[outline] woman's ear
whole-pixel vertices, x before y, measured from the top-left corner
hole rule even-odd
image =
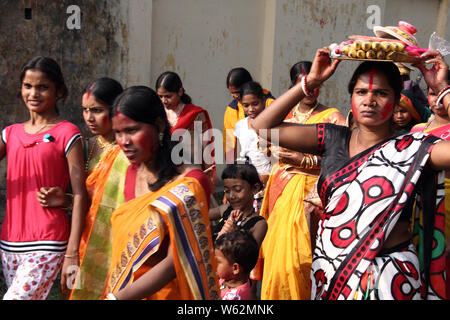
[[[184,92],[184,88],[182,87],[181,87],[178,92],[179,97],[181,98],[183,96]]]

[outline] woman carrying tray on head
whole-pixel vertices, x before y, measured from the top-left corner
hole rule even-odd
[[[325,210],[319,225],[311,272],[312,285],[311,298],[319,299],[445,299],[445,262],[443,236],[444,224],[443,170],[450,168],[450,143],[422,133],[399,136],[394,136],[391,126],[393,107],[400,97],[402,83],[398,69],[393,63],[369,61],[358,66],[349,84],[353,113],[357,127],[352,131],[347,127],[328,124],[305,125],[281,123],[285,116],[298,101],[307,96],[334,73],[339,61],[331,63],[328,48],[322,48],[317,51],[310,73],[300,82],[280,97],[254,120],[253,125],[256,130],[278,128],[280,145],[287,148],[323,156],[318,188]],[[450,104],[446,80],[448,67],[440,54],[430,50],[423,57],[427,63],[434,63],[434,67],[430,70],[422,69],[427,84],[441,94],[445,107]],[[417,195],[420,199],[415,210],[423,209],[425,213],[418,251],[411,243],[410,222],[412,218],[412,205]]]

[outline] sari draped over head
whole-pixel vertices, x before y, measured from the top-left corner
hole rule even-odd
[[[90,172],[86,180],[86,185],[91,201],[91,205],[85,219],[85,222],[79,246],[80,268],[76,280],[74,288],[70,294],[69,299],[74,300],[90,300],[101,299],[108,273],[110,260],[112,235],[110,219],[113,211],[121,204],[125,202],[124,197],[124,189],[125,173],[129,165],[129,161],[118,145],[113,148],[104,152]]]
[[[173,255],[176,278],[148,299],[219,299],[218,280],[215,274],[216,268],[216,263],[213,253],[213,246],[208,215],[208,201],[207,194],[197,178],[193,175],[180,178],[155,191],[136,198],[122,205],[112,215],[113,239],[113,248],[110,269],[105,293],[111,292],[115,293],[124,288],[152,267],[143,264],[152,256],[158,253],[165,238],[169,236]]]
[[[414,133],[401,136],[384,141],[344,162],[328,159],[336,164],[328,166],[327,172],[322,171],[318,187],[325,211],[319,225],[311,272],[312,286],[311,295],[313,299],[421,299],[442,299],[445,295],[445,250],[442,236],[444,231],[444,172],[437,173],[426,166],[431,150],[438,139],[433,136],[421,133]],[[419,235],[417,249],[409,242],[396,248],[384,249],[383,244],[399,219],[404,219],[404,215],[415,197],[416,201],[413,210],[414,217],[418,217],[422,211],[421,227],[415,225],[413,230],[424,230]],[[323,153],[323,160],[333,147],[342,149],[343,144],[337,143],[338,139],[347,140],[344,144],[348,151],[348,143],[351,133],[348,128],[319,124],[317,128],[319,145],[318,150]],[[339,150],[335,152],[349,152]]]
[[[179,116],[175,125],[171,127],[170,132],[172,134],[177,130],[184,129],[190,132],[192,151],[191,149],[192,163],[195,164],[200,165],[202,170],[204,170],[210,181],[214,191],[217,179],[217,172],[215,166],[215,159],[214,138],[211,131],[212,125],[208,112],[204,109],[198,106],[191,104],[186,104],[183,108]],[[194,154],[195,150],[195,146],[192,142],[200,137],[201,151],[201,155]],[[195,122],[200,122],[201,136],[199,137],[197,132],[195,132]],[[205,157],[211,157],[211,159],[205,160]]]
[[[260,213],[266,220],[268,224],[268,230],[263,242],[259,262],[253,272],[254,279],[262,279],[261,300],[308,300],[310,296],[311,283],[310,278],[310,268],[312,260],[311,243],[307,217],[305,216],[303,200],[314,187],[319,175],[319,167],[306,171],[298,165],[280,162],[273,167],[265,189],[265,193]],[[313,124],[322,122],[343,123],[345,119],[336,108],[328,108],[322,111],[318,111],[307,118],[300,119],[297,115],[298,106],[294,110],[292,119],[284,121],[294,123]]]

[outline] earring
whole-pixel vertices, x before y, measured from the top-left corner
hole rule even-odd
[[[159,135],[159,141],[161,147],[163,145],[163,141],[164,133],[160,132]]]

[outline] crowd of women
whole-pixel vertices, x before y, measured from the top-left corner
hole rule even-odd
[[[291,68],[291,88],[276,99],[243,68],[232,69],[227,77],[227,86],[234,99],[226,108],[224,120],[224,149],[230,162],[221,174],[224,190],[223,200],[214,197],[217,180],[215,162],[190,161],[177,165],[172,158],[176,143],[172,137],[178,128],[193,133],[198,122],[205,133],[212,127],[207,110],[193,104],[176,72],[165,72],[158,77],[154,90],[146,86],[123,87],[118,81],[105,77],[88,82],[80,99],[82,116],[92,136],[84,139],[75,125],[61,118],[59,111],[68,93],[60,66],[49,57],[35,57],[26,62],[20,74],[21,97],[29,112],[29,120],[2,129],[0,157],[7,159],[7,209],[0,236],[0,246],[3,272],[8,289],[3,299],[46,299],[60,271],[63,298],[71,299],[446,299],[446,258],[450,204],[446,192],[450,187],[444,172],[450,169],[450,142],[445,141],[450,128],[448,66],[437,51],[427,51],[416,66],[420,69],[428,86],[428,96],[433,117],[429,121],[411,111],[420,124],[402,131],[394,124],[395,107],[413,107],[416,98],[403,91],[403,82],[398,66],[389,62],[364,62],[358,65],[348,85],[351,102],[351,117],[344,117],[337,108],[319,104],[320,86],[334,74],[340,61],[331,59],[327,48],[320,48],[311,62],[301,61]],[[276,129],[279,145],[263,142],[260,133],[269,129]],[[206,136],[200,143],[202,152],[214,144],[213,138]],[[183,154],[184,158],[195,160],[195,154]],[[274,166],[271,157],[279,159]]]

